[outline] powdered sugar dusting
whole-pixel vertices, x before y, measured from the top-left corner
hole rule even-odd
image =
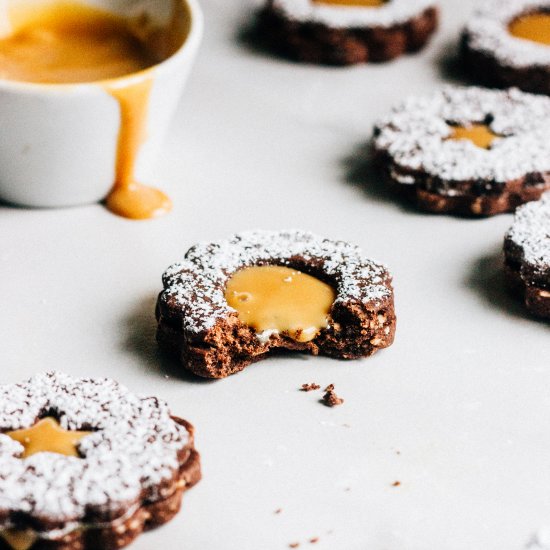
[[[345,242],[328,240],[304,231],[295,230],[291,231],[255,231],[238,234],[227,240],[197,245],[189,250],[184,261],[173,265],[163,275],[165,289],[161,296],[161,300],[183,310],[184,329],[192,333],[200,333],[213,327],[219,318],[223,318],[236,311],[229,307],[225,298],[225,289],[229,277],[238,270],[248,266],[272,264],[295,267],[297,263],[311,265],[334,282],[337,296],[335,303],[348,301],[377,302],[390,297],[389,274],[384,266],[364,258],[359,248]]]
[[[303,22],[320,23],[333,28],[360,27],[389,27],[402,24],[422,14],[426,9],[435,7],[436,3],[432,0],[391,0],[380,7],[366,7],[331,5],[316,3],[311,0],[273,0],[273,7],[283,13],[287,18]]]
[[[550,47],[536,42],[518,38],[511,35],[508,28],[510,23],[519,16],[526,13],[540,11],[541,9],[550,10],[550,0],[492,0],[483,4],[473,15],[465,28],[465,39],[470,49],[481,52],[498,60],[499,64],[506,67],[521,68],[540,66],[547,67],[550,72]]]
[[[523,261],[528,264],[531,270],[535,273],[541,275],[547,271],[550,276],[550,192],[544,194],[541,200],[529,203],[518,208],[515,214],[514,222],[506,237],[517,247],[523,251]]]
[[[411,184],[417,181],[410,173],[416,171],[437,178],[440,182],[477,181],[504,183],[534,173],[550,171],[550,98],[525,93],[515,89],[503,91],[471,87],[460,87],[448,86],[430,95],[409,98],[393,110],[391,114],[378,123],[374,143],[376,149],[389,155],[398,171],[404,171],[402,183]],[[471,123],[486,123],[498,137],[489,150],[475,146],[470,140],[448,140],[452,132],[450,124],[467,125]],[[453,195],[457,190],[443,186],[436,190],[443,195]]]
[[[76,379],[64,374],[53,372],[37,375],[22,384],[0,386],[0,428],[2,432],[31,427],[39,417],[54,414],[65,429],[93,431],[91,435],[84,437],[78,447],[83,458],[69,457],[53,453],[39,453],[24,459],[17,458],[24,448],[6,435],[0,433],[0,511],[8,516],[0,526],[8,527],[11,513],[22,513],[62,522],[79,521],[91,510],[119,514],[143,498],[158,499],[158,484],[172,480],[178,469],[178,451],[183,449],[188,441],[188,432],[171,419],[167,405],[154,398],[137,396],[124,387],[109,379]]]

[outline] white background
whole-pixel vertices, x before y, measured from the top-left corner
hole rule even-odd
[[[365,152],[374,120],[407,94],[428,92],[454,76],[448,65],[456,50],[458,30],[477,2],[468,0],[442,2],[443,26],[426,52],[385,65],[332,68],[301,66],[251,50],[236,38],[252,16],[251,1],[203,0],[207,36],[158,166],[156,182],[174,198],[173,214],[152,222],[132,222],[115,217],[99,205],[55,211],[0,208],[0,380],[12,383],[44,369],[59,369],[77,375],[112,376],[136,390],[166,398],[174,412],[197,425],[197,447],[202,452],[204,480],[186,495],[182,512],[172,523],[136,541],[135,550],[277,550],[299,541],[302,548],[344,550],[523,550],[536,532],[550,524],[550,326],[527,318],[520,303],[505,293],[501,275],[501,246],[511,215],[475,221],[422,214],[400,202],[365,168]],[[387,263],[394,274],[398,325],[395,346],[367,360],[351,362],[297,356],[266,360],[229,379],[208,383],[178,372],[178,366],[160,357],[155,344],[154,305],[162,271],[198,240],[220,239],[243,229],[299,227],[360,244],[367,255]],[[346,405],[329,410],[317,402],[321,394],[298,392],[301,383],[335,384]],[[312,536],[321,538],[315,547],[307,542]]]

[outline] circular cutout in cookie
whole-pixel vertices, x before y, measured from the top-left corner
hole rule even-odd
[[[550,11],[546,12],[540,12],[523,15],[515,19],[510,23],[509,28],[510,34],[514,37],[550,46]]]
[[[322,329],[328,328],[329,313],[335,298],[335,291],[331,286],[303,272],[283,266],[253,266],[237,271],[228,281],[226,291],[227,304],[236,310],[241,321],[259,333],[285,333],[298,342],[308,342],[314,339]]]

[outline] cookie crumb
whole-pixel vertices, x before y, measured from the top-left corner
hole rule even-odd
[[[299,542],[289,543],[289,548],[297,548],[301,545],[300,544]]]
[[[277,514],[277,515],[282,513],[282,508],[277,508],[279,509],[276,509],[274,513]]]
[[[331,385],[327,387],[326,392],[323,397],[323,402],[327,407],[332,407],[344,404],[344,399],[340,398],[334,391],[334,387],[331,383]]]
[[[309,543],[314,544],[315,544],[319,541],[319,537],[311,537],[313,538],[309,539]]]
[[[401,483],[400,481],[396,481],[391,485],[394,487],[398,487],[402,484]]]
[[[314,391],[320,389],[321,386],[315,383],[311,383],[309,384],[302,384],[301,389],[301,391],[307,392]]]
[[[330,384],[323,390],[326,392],[334,391],[335,387],[334,384]]]

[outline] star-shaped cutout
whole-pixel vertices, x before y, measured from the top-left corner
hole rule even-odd
[[[448,139],[455,140],[468,140],[478,147],[489,150],[493,142],[499,136],[493,132],[489,126],[485,124],[474,124],[467,126],[451,126],[452,133]]]
[[[63,429],[57,420],[51,417],[47,417],[39,421],[30,428],[7,432],[7,435],[24,446],[24,451],[21,458],[26,458],[40,452],[47,452],[56,453],[67,456],[79,457],[77,446],[81,439],[90,434],[92,432],[80,431],[72,431]]]

